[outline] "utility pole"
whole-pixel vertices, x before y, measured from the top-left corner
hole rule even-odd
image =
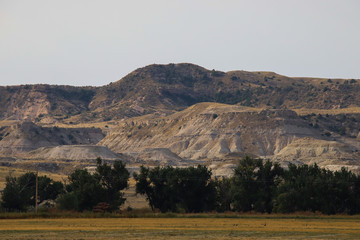
[[[36,173],[36,183],[35,198],[35,212],[37,215],[38,211],[38,170]]]

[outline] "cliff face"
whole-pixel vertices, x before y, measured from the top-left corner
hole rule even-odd
[[[332,170],[339,170],[344,166],[353,170],[360,171],[360,154],[359,150],[349,145],[348,145],[334,141],[328,141],[316,139],[309,137],[305,137],[307,138],[302,138],[295,141],[283,148],[279,153],[274,156],[273,160],[278,162],[287,163],[291,162],[299,164],[306,164],[310,165],[315,163],[320,166],[329,168]]]
[[[0,128],[0,133],[2,137],[0,144],[0,156],[7,156],[20,153],[25,153],[41,147],[45,147],[62,145],[85,144],[97,144],[105,135],[100,129],[92,128],[69,128],[47,127],[42,127],[30,122],[25,122]]]
[[[121,159],[124,161],[126,161],[122,156],[111,151],[105,147],[101,146],[87,145],[59,145],[61,146],[49,147],[42,147],[28,153],[27,156],[30,159],[36,159],[59,160],[84,161],[94,161],[99,157],[105,160],[112,160]]]
[[[53,123],[81,113],[88,110],[89,103],[94,95],[97,88],[87,87],[77,87],[50,85],[24,85],[20,86],[14,86],[0,87],[0,120],[11,120],[28,121],[46,123]]]
[[[314,126],[291,110],[262,110],[238,106],[212,103],[201,103],[167,117],[152,118],[144,117],[135,118],[123,121],[98,144],[106,146],[115,152],[148,158],[143,153],[146,149],[159,148],[167,150],[182,158],[174,161],[181,162],[185,160],[196,160],[212,166],[218,175],[223,175],[231,172],[237,160],[246,155],[265,158],[280,162],[285,165],[289,163],[300,164],[304,163],[309,164],[317,163],[319,166],[339,170],[343,165],[355,171],[360,171],[360,145],[356,144],[356,140],[346,142],[343,137],[329,136],[323,133],[320,127]]]
[[[0,89],[2,96],[1,100],[2,104],[1,115],[2,118],[8,118],[14,120],[25,120],[32,121],[40,115],[48,115],[51,107],[51,104],[48,99],[46,94],[40,88],[27,86],[28,87],[22,87],[4,88]]]
[[[139,151],[146,148],[165,147],[185,159],[211,159],[224,157],[227,153],[242,152],[247,154],[265,157],[274,155],[287,145],[296,139],[306,136],[313,136],[321,138],[320,134],[317,130],[312,128],[292,111],[286,110],[268,110],[264,111],[236,106],[207,103],[201,103],[193,106],[181,112],[168,117],[149,120],[143,120],[139,119],[136,121],[131,120],[125,121],[116,129],[104,138],[99,144],[107,146],[114,151],[119,152],[130,152]]]

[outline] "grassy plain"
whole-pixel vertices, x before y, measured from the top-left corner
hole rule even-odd
[[[203,218],[92,218],[38,219],[0,219],[0,239],[82,239],[86,240],[93,239],[310,239],[360,239],[360,219],[352,217],[297,218],[295,217],[282,217],[246,216],[248,217],[230,218],[217,218],[213,217]]]

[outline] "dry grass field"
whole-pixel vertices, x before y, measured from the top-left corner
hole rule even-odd
[[[279,217],[269,218],[261,216],[250,217],[240,218],[81,218],[51,219],[4,219],[0,220],[0,239],[82,239],[86,240],[91,239],[205,239],[360,239],[360,219],[351,217],[297,218],[289,218]]]

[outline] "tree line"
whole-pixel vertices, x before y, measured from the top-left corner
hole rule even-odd
[[[145,195],[152,209],[158,209],[163,212],[171,211],[176,212],[192,212],[215,211],[222,212],[226,211],[270,213],[274,212],[283,213],[290,213],[300,211],[318,211],[325,214],[333,214],[340,213],[353,214],[360,213],[360,177],[344,168],[335,172],[320,168],[315,164],[310,166],[289,164],[285,170],[277,163],[246,157],[239,161],[232,177],[215,179],[211,177],[211,171],[202,166],[186,168],[159,167],[152,169],[142,167],[139,174],[135,174],[136,184],[136,192]]]
[[[128,180],[130,175],[125,166],[121,161],[114,161],[112,166],[102,161],[102,159],[98,157],[96,171],[92,174],[86,169],[77,169],[68,176],[68,184],[65,185],[59,181],[55,181],[45,176],[38,177],[38,201],[41,202],[45,200],[56,200],[57,206],[60,210],[73,210],[77,211],[94,210],[98,204],[104,211],[112,211],[116,209],[125,202],[124,193],[122,191],[128,187]],[[18,178],[10,176],[6,177],[6,185],[2,193],[1,204],[4,211],[25,211],[35,205],[35,200],[36,174],[31,172],[20,176]]]
[[[287,168],[283,168],[277,163],[246,157],[239,161],[232,177],[213,178],[211,170],[204,166],[182,168],[166,167],[160,167],[150,168],[142,166],[139,172],[133,174],[136,181],[136,194],[145,195],[151,209],[163,212],[207,212],[214,211],[218,212],[233,211],[239,212],[284,213],[289,213],[301,211],[316,211],[326,214],[334,214],[338,213],[355,214],[360,213],[360,176],[353,173],[343,168],[339,171],[332,171],[320,168],[316,165],[299,165],[289,164]],[[39,177],[39,200],[56,199],[58,209],[81,211],[99,209],[110,211],[117,210],[125,201],[123,190],[127,188],[130,175],[121,161],[115,161],[112,166],[104,163],[99,157],[95,173],[91,174],[86,169],[76,170],[68,177],[68,184],[64,185],[47,177]],[[2,208],[11,211],[23,211],[34,205],[34,182],[36,177],[34,173],[27,173],[17,178],[7,176],[6,185],[2,195]]]

